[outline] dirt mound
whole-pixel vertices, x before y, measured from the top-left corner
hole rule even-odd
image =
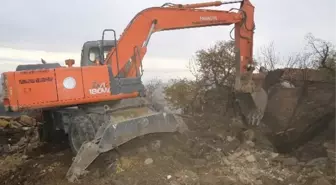
[[[201,117],[186,120],[190,130],[186,135],[175,134],[152,134],[131,141],[110,152],[102,154],[88,169],[89,173],[80,179],[80,184],[98,185],[103,184],[123,185],[128,184],[162,184],[173,185],[192,184],[197,185],[210,184],[233,184],[237,185],[250,184],[287,184],[312,184],[318,182],[323,182],[331,184],[335,183],[335,172],[333,167],[334,163],[329,161],[326,155],[322,154],[311,159],[302,160],[299,155],[295,156],[283,155],[276,152],[268,142],[268,147],[263,136],[252,130],[246,130],[242,132],[235,132],[233,123],[227,119],[211,116],[212,119]],[[35,150],[34,154],[29,153],[25,156],[13,155],[0,160],[1,169],[9,169],[0,174],[0,181],[10,185],[15,184],[69,184],[65,178],[65,174],[70,165],[72,155],[69,148],[45,152],[44,150]],[[309,151],[302,149],[302,153],[309,155]]]
[[[102,154],[88,169],[88,174],[79,179],[79,184],[98,185],[103,184],[122,185],[133,184],[204,185],[230,184],[241,185],[286,185],[290,184],[305,185],[328,185],[335,184],[335,120],[325,115],[335,110],[333,87],[326,82],[308,80],[287,81],[293,83],[293,87],[283,89],[283,86],[273,86],[270,90],[270,102],[275,103],[268,107],[265,119],[277,120],[266,124],[275,135],[266,138],[261,129],[245,127],[240,121],[227,116],[205,113],[201,115],[183,116],[190,130],[184,134],[151,134],[131,141],[110,152]],[[18,143],[24,138],[24,147],[16,147],[16,150],[9,150],[0,157],[0,182],[10,185],[19,184],[66,184],[73,184],[66,181],[65,175],[71,164],[72,155],[67,145],[56,146],[51,144],[42,144],[36,139],[38,122],[26,116],[16,118],[2,117],[0,129],[2,146],[23,146]],[[164,102],[161,89],[153,100],[159,102]],[[278,152],[283,145],[285,149],[295,149],[289,153],[283,154]],[[273,91],[277,88],[282,88],[282,91]],[[293,145],[289,145],[289,141],[295,141]],[[288,103],[293,109],[288,110]],[[304,137],[297,133],[305,133]],[[170,111],[170,106],[164,108]],[[26,152],[21,149],[28,148]],[[280,102],[279,97],[284,98]]]
[[[316,70],[296,69],[280,69],[271,72],[266,80],[266,88],[268,91],[268,102],[263,121],[268,128],[267,134],[279,151],[284,152],[289,152],[293,149],[304,144],[320,132],[327,129],[328,125],[335,117],[335,83],[322,73]],[[277,77],[280,76],[279,80],[273,80],[279,78]]]
[[[17,117],[0,116],[0,155],[4,155],[11,154],[17,152],[25,152],[32,149],[37,147],[39,144],[39,138],[38,129],[39,123],[34,118],[24,115]]]

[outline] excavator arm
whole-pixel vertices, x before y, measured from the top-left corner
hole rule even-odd
[[[252,64],[253,42],[254,20],[254,7],[249,0],[242,0],[244,1],[224,2],[219,1],[204,3],[182,5],[166,4],[161,7],[154,7],[146,9],[138,13],[131,21],[119,39],[116,46],[111,50],[102,64],[112,65],[112,72],[114,76],[121,75],[125,77],[134,77],[147,50],[147,46],[150,38],[153,33],[161,31],[204,27],[228,25],[234,24],[237,62],[237,68],[241,74],[248,70],[248,64]],[[218,10],[198,9],[201,8],[215,6],[219,6],[230,3],[236,3],[241,2],[240,8],[238,12]]]

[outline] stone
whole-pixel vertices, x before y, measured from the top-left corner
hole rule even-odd
[[[272,152],[271,154],[271,158],[275,158],[279,156],[279,153],[276,153]]]
[[[246,144],[250,147],[254,147],[255,145],[256,144],[252,141],[248,140],[247,142],[246,140]]]
[[[231,136],[227,136],[226,140],[229,142],[232,142],[235,138]]]
[[[27,159],[29,157],[26,155],[22,155],[21,159],[22,158],[23,159]]]
[[[32,126],[36,125],[36,120],[33,118],[26,115],[22,115],[21,117],[20,115],[19,121],[21,124],[26,125]]]
[[[153,159],[151,158],[147,158],[144,162],[145,165],[149,165],[153,163]]]
[[[253,155],[248,155],[247,157],[246,155],[246,160],[249,162],[255,162],[256,160],[255,156]]]
[[[253,130],[249,129],[249,130],[244,131],[243,136],[244,134],[244,140],[247,141],[253,141],[255,138],[255,132]]]
[[[0,119],[0,127],[6,127],[10,124],[9,121],[2,119]]]
[[[236,152],[232,154],[229,156],[228,157],[229,160],[232,161],[234,160],[243,154],[243,152],[241,151],[237,152]]]
[[[159,140],[155,140],[157,141],[152,142],[151,145],[152,150],[156,150],[160,149],[161,145],[161,141]]]

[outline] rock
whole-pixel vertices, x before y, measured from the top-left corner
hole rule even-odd
[[[306,166],[316,166],[325,165],[327,162],[327,158],[325,157],[320,157],[322,158],[317,158],[310,161],[306,163]]]
[[[245,156],[247,156],[251,154],[250,151],[246,151],[242,154]]]
[[[253,130],[249,129],[245,131],[244,131],[243,135],[244,137],[244,141],[253,141],[255,138],[255,132]]]
[[[168,180],[172,178],[172,176],[171,175],[167,175],[167,178]]]
[[[290,157],[288,158],[284,158],[283,161],[283,165],[289,166],[293,166],[298,164],[298,160],[294,157]]]
[[[332,185],[328,180],[323,177],[317,179],[311,184],[314,185]]]
[[[217,136],[216,134],[217,138],[223,141],[225,140],[225,136],[224,138],[223,134],[217,134]]]
[[[231,136],[227,136],[226,140],[229,142],[232,142],[235,138]]]
[[[246,144],[250,147],[254,147],[255,145],[256,144],[252,141],[248,140],[247,142],[246,140]]]
[[[9,121],[13,118],[9,116],[0,116],[0,120],[4,120]]]
[[[243,151],[238,151],[240,152],[236,152],[232,154],[229,156],[228,157],[229,160],[232,161],[234,160],[243,154]]]
[[[19,122],[12,120],[10,122],[10,127],[13,128],[21,128],[22,126]]]
[[[0,119],[0,127],[5,127],[9,126],[10,122],[6,120],[2,119]]]
[[[159,140],[155,140],[157,141],[152,142],[151,145],[152,150],[156,150],[160,149],[161,145],[161,141]]]
[[[17,145],[13,145],[15,146],[10,146],[9,152],[13,152],[18,150],[19,148],[19,146]]]
[[[273,159],[279,156],[279,153],[276,153],[272,152],[271,154],[271,158],[273,158]]]
[[[255,162],[256,160],[255,156],[253,155],[248,155],[247,157],[246,155],[246,160],[249,162]]]
[[[32,127],[22,127],[22,130],[27,131]]]
[[[37,125],[36,124],[36,120],[33,118],[26,115],[23,115],[19,117],[19,122],[24,125],[31,126]]]
[[[328,149],[332,149],[335,150],[335,143],[331,142],[325,142],[323,145],[324,147]]]
[[[228,166],[232,164],[231,163],[227,158],[224,158],[222,161],[224,164]]]
[[[153,159],[151,158],[147,158],[144,162],[145,165],[149,165],[153,163]]]

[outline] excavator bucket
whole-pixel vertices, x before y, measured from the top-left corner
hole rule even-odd
[[[85,169],[102,153],[109,151],[137,137],[152,133],[173,132],[184,132],[187,128],[181,117],[169,112],[157,111],[146,104],[146,105],[138,103],[135,99],[124,99],[116,106],[111,107],[105,106],[105,112],[102,122],[96,131],[93,139],[83,142],[77,152],[77,154],[73,162],[66,175],[67,179],[71,182],[75,181],[77,177],[85,173]],[[85,133],[88,133],[87,129]],[[145,99],[139,98],[143,100]]]
[[[263,116],[267,103],[268,96],[264,89],[260,89],[259,91],[251,93],[240,92],[236,92],[235,95],[236,100],[238,101],[238,105],[240,109],[240,111],[243,115],[243,119],[245,119],[245,122],[250,125],[254,125],[258,126],[262,120]]]
[[[243,75],[237,74],[234,94],[236,102],[238,105],[239,111],[242,115],[243,120],[246,124],[253,125],[259,125],[263,117],[267,104],[268,97],[267,90],[265,90],[265,84],[266,73],[247,73]]]

